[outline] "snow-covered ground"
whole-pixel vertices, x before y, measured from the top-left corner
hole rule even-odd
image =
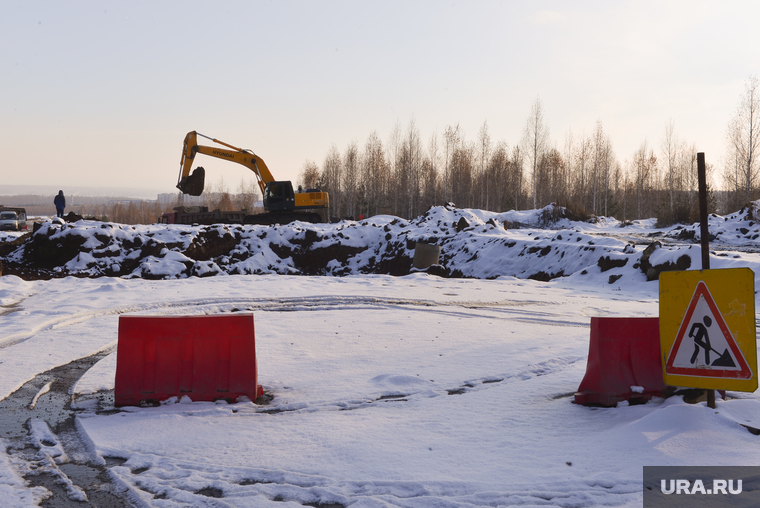
[[[678,238],[678,230],[654,230],[650,220],[623,227],[612,221],[594,224],[566,222],[550,229],[486,229],[469,237],[470,251],[490,260],[474,278],[443,278],[418,272],[402,277],[366,274],[339,277],[263,274],[151,280],[136,278],[67,278],[28,282],[15,277],[0,277],[0,400],[39,373],[116,345],[119,315],[201,315],[244,311],[254,313],[260,384],[275,397],[269,405],[194,402],[184,399],[153,408],[130,408],[104,416],[86,407],[77,420],[92,460],[123,459],[110,467],[112,477],[128,489],[137,506],[163,507],[200,506],[234,507],[339,505],[356,507],[585,506],[642,506],[642,465],[760,465],[759,440],[736,421],[760,422],[760,396],[735,392],[715,410],[674,397],[641,405],[591,409],[571,403],[586,368],[590,316],[658,316],[658,281],[652,281],[632,262],[604,270],[595,257],[579,263],[573,234],[604,248],[605,257],[641,256],[643,248],[617,236],[620,231],[639,237]],[[752,220],[737,215],[711,218],[711,235],[723,227],[711,267],[748,266],[760,274],[760,254],[753,253]],[[493,273],[494,267],[513,263],[519,252],[505,242],[545,242],[558,250],[535,258],[531,271],[563,269],[566,276],[543,282]],[[5,453],[0,439],[0,498],[5,506],[36,506],[44,492],[25,486],[12,452]],[[115,353],[88,371],[75,387],[78,395],[114,388]],[[699,268],[699,245],[666,242],[649,257],[653,265],[676,261],[686,252]],[[489,212],[467,211],[487,224]],[[530,224],[537,213],[522,218],[501,219]]]

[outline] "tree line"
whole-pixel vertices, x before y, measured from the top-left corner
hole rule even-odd
[[[468,139],[459,125],[452,125],[424,140],[413,119],[404,130],[397,124],[385,142],[373,131],[363,144],[353,141],[342,152],[333,144],[321,165],[307,160],[299,176],[305,188],[321,188],[330,194],[330,216],[343,218],[387,214],[408,218],[416,217],[431,206],[454,202],[458,207],[484,209],[496,212],[542,207],[552,203],[569,208],[578,216],[610,216],[624,221],[656,217],[661,225],[698,221],[697,146],[678,136],[673,119],[667,122],[656,146],[645,139],[634,153],[622,159],[615,153],[613,144],[600,119],[589,132],[568,132],[561,146],[552,141],[541,101],[536,99],[524,126],[522,138],[512,145],[503,140],[494,140],[485,121],[474,139]],[[735,211],[760,197],[760,179],[757,159],[760,146],[760,91],[757,78],[749,78],[735,115],[729,123],[726,137],[727,153],[720,173],[713,164],[707,164],[708,180],[724,184],[722,189],[709,188],[709,210],[724,213]]]

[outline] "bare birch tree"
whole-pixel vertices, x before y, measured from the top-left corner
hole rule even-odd
[[[538,173],[541,157],[547,148],[549,133],[549,129],[545,122],[543,108],[540,100],[538,97],[533,105],[524,130],[523,141],[524,152],[528,159],[530,165],[533,194],[533,208],[537,207],[539,190],[538,185],[539,177]]]
[[[306,161],[302,169],[300,176],[300,183],[305,189],[318,188],[319,184],[320,174],[319,169],[316,163],[312,161]]]
[[[402,167],[406,182],[406,211],[407,217],[411,218],[420,212],[419,198],[421,190],[421,169],[423,157],[422,148],[419,131],[413,118],[408,127],[407,134],[403,143],[403,150]]]
[[[476,166],[476,148],[474,143],[466,143],[462,142],[454,151],[451,164],[452,177],[453,197],[457,206],[464,208],[472,206],[472,199],[473,173]]]
[[[592,156],[592,144],[591,139],[585,136],[585,134],[581,134],[580,141],[576,146],[576,150],[574,160],[576,168],[576,178],[575,193],[578,204],[585,210],[589,209],[588,194],[588,182]]]
[[[356,206],[358,190],[359,174],[359,154],[356,142],[351,142],[346,149],[343,159],[342,187],[344,192],[345,214],[349,217],[354,217],[356,215]]]
[[[604,132],[601,120],[598,120],[593,135],[592,188],[592,204],[591,209],[594,214],[601,214],[606,216],[608,212],[610,184],[610,176],[614,163],[614,156],[610,139]]]
[[[428,183],[431,187],[429,188],[427,193],[429,202],[429,205],[438,204],[442,199],[441,189],[442,185],[440,171],[440,152],[439,137],[437,133],[433,133],[430,138],[428,145],[428,156],[430,163],[431,179],[429,179]]]
[[[399,213],[399,194],[400,182],[398,182],[399,173],[398,162],[402,143],[401,138],[401,128],[399,122],[397,121],[394,126],[388,141],[388,158],[390,166],[390,170],[392,183],[396,187],[396,191],[391,194],[393,214],[398,215]]]
[[[518,210],[522,207],[524,202],[523,198],[524,176],[524,156],[523,151],[517,144],[513,148],[509,168],[508,185],[512,192],[512,203],[510,207],[511,208]]]
[[[662,143],[663,162],[671,215],[675,214],[675,198],[678,188],[679,173],[678,169],[678,140],[675,131],[673,119],[666,123],[664,137]]]
[[[509,167],[510,163],[508,146],[505,142],[501,141],[496,144],[489,159],[487,171],[487,180],[491,184],[486,186],[487,201],[490,205],[489,210],[499,212],[506,211],[509,181]]]
[[[758,159],[760,147],[760,83],[755,75],[748,79],[735,115],[728,125],[727,135],[729,147],[728,168],[734,175],[734,190],[737,194],[741,192],[746,202],[753,200],[758,184]]]
[[[637,217],[642,218],[653,211],[651,204],[651,192],[656,186],[657,174],[657,161],[656,157],[651,149],[649,149],[646,139],[634,155],[633,167],[634,173],[634,179],[636,190],[637,212]]]
[[[448,125],[444,132],[444,196],[447,201],[453,201],[454,189],[452,163],[454,154],[459,147],[461,142],[461,135],[458,123],[455,127]]]
[[[477,207],[486,209],[490,209],[489,207],[487,190],[489,184],[486,170],[491,149],[491,139],[488,130],[487,122],[484,122],[478,134],[478,148],[479,170],[478,180],[479,180],[478,188],[479,192]]]
[[[372,132],[366,142],[362,159],[361,182],[365,191],[366,203],[365,215],[369,216],[378,214],[380,207],[385,206],[385,201],[384,184],[388,179],[388,168],[382,143],[376,132]]]
[[[331,216],[340,217],[340,206],[342,203],[341,194],[341,179],[342,167],[340,154],[336,146],[333,143],[324,161],[322,172],[322,190],[328,192],[330,198],[329,211]]]

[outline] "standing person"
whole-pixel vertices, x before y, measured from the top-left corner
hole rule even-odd
[[[55,196],[54,201],[57,213],[57,217],[63,218],[64,214],[64,209],[66,205],[65,198],[62,190],[59,190],[59,193]]]

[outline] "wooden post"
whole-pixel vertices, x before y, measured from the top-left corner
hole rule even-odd
[[[708,223],[707,200],[706,171],[705,154],[701,152],[697,154],[698,174],[699,201],[700,209],[700,228],[701,248],[702,270],[710,270],[709,247],[709,232]],[[707,403],[708,407],[716,409],[715,390],[707,390]]]
[[[698,173],[699,200],[700,208],[700,231],[701,243],[702,265],[702,270],[706,270],[710,269],[709,251],[709,231],[708,224],[707,201],[706,176],[706,169],[704,153],[697,153]]]

